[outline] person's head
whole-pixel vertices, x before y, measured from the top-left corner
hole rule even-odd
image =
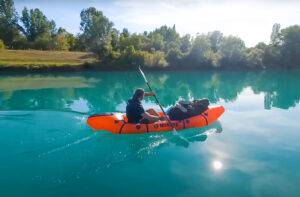
[[[143,100],[144,96],[144,90],[141,88],[139,88],[135,90],[133,97],[133,99],[139,100]]]

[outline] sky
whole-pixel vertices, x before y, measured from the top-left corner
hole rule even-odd
[[[198,33],[206,33],[211,31],[218,30],[224,33],[224,35],[232,35],[237,36],[243,39],[248,47],[253,46],[259,42],[269,42],[273,23],[280,23],[282,28],[292,25],[300,24],[300,0],[201,0],[113,0],[109,1],[99,0],[27,0],[14,0],[17,11],[21,14],[21,10],[26,6],[28,8],[38,8],[44,12],[48,19],[53,19],[58,27],[62,27],[74,34],[79,33],[80,15],[80,10],[90,7],[95,7],[103,12],[114,24],[119,31],[127,27],[131,33],[140,33],[144,31],[151,31],[163,25],[173,26],[175,24],[176,28],[180,35],[189,34],[194,36]]]

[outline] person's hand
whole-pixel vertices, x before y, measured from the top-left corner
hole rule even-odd
[[[153,92],[149,92],[145,93],[145,96],[153,96],[157,95]]]
[[[153,92],[150,92],[150,96],[155,96],[157,95]]]
[[[167,121],[168,120],[168,116],[161,116],[160,115],[159,120],[163,121]]]

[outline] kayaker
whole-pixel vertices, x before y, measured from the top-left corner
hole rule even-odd
[[[128,102],[126,108],[126,114],[128,119],[128,123],[143,123],[145,124],[152,123],[156,122],[160,120],[165,120],[165,118],[164,117],[160,117],[158,113],[153,109],[147,109],[149,110],[145,111],[141,103],[145,96],[153,96],[156,94],[153,92],[145,92],[143,89],[139,88],[140,89],[136,89],[132,98],[128,100]]]

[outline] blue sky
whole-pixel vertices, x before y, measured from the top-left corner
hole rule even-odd
[[[195,35],[198,33],[205,33],[215,30],[220,30],[226,35],[235,35],[240,37],[245,41],[247,46],[253,46],[260,41],[269,42],[271,30],[274,23],[279,23],[284,27],[300,23],[300,0],[215,0],[206,1],[200,0],[116,0],[109,1],[97,0],[50,0],[15,0],[15,7],[20,14],[24,6],[31,8],[40,8],[48,18],[54,20],[58,26],[64,27],[70,32],[75,34],[80,32],[79,28],[80,18],[79,14],[81,10],[92,6],[102,11],[110,20],[114,22],[116,28],[120,30],[126,27],[131,32],[142,32],[145,30],[150,31],[162,25],[167,25],[171,26],[175,24],[178,31],[181,35],[188,34]]]

